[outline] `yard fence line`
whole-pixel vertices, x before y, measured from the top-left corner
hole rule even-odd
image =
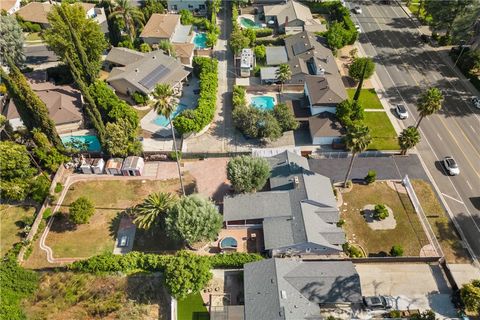
[[[37,211],[35,219],[29,232],[25,240],[30,244],[27,246],[22,246],[19,252],[17,259],[19,262],[23,262],[24,256],[27,249],[33,243],[30,243],[33,239],[37,232],[40,224],[43,218],[43,213],[49,204],[49,197],[47,196],[42,205]],[[66,170],[63,164],[61,164],[52,180],[49,190],[49,194],[54,194],[56,185],[60,180],[62,178],[65,171]]]
[[[354,258],[347,257],[343,258],[334,258],[330,257],[327,259],[321,259],[315,258],[313,259],[303,258],[304,261],[350,261],[353,263],[363,264],[374,263],[432,263],[441,264],[443,258],[438,256],[419,257],[409,256],[394,257],[388,256],[383,257],[376,257]]]
[[[347,151],[324,151],[320,150],[318,151],[314,151],[310,156],[315,159],[331,159],[348,158],[352,154]],[[364,151],[356,156],[360,158],[377,157],[389,157],[398,154],[398,151],[392,151],[384,150],[380,151],[376,150],[370,151]]]

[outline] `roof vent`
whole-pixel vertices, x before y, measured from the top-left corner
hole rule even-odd
[[[281,290],[281,298],[283,299],[287,299],[287,295],[285,290]]]
[[[301,38],[305,38],[305,35],[302,35]]]
[[[273,278],[271,280],[272,285],[273,284],[275,283],[275,282]]]
[[[296,63],[295,68],[298,68],[300,66],[297,64]]]
[[[295,188],[298,188],[299,184],[299,181],[298,176],[295,176],[293,182],[294,180],[294,184]]]
[[[135,72],[139,72],[139,69],[137,68],[136,67]]]

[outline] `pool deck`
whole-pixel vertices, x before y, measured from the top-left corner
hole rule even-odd
[[[66,133],[59,134],[60,137],[78,136],[87,136],[92,135],[96,136],[97,135],[95,131],[90,129],[83,129],[81,130],[73,131]]]

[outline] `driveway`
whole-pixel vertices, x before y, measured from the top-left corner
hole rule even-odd
[[[354,164],[351,172],[350,179],[362,179],[367,175],[368,171],[374,169],[377,173],[377,179],[381,180],[394,179],[398,180],[403,178],[407,173],[411,179],[421,179],[429,181],[428,177],[424,171],[417,155],[412,154],[408,156],[393,156],[371,157],[358,157],[354,160]],[[310,170],[328,177],[335,182],[344,180],[351,158],[331,158],[327,159],[309,159]]]
[[[417,309],[423,311],[431,309],[436,313],[439,318],[449,318],[456,317],[455,309],[450,300],[451,290],[439,266],[424,264],[373,264],[367,263],[365,264],[356,264],[356,269],[360,276],[362,291],[363,296],[380,295],[389,295],[393,296],[397,303],[397,310]]]
[[[117,233],[117,237],[115,241],[115,246],[113,252],[115,254],[125,254],[131,251],[133,247],[134,238],[135,238],[136,227],[133,223],[131,219],[127,217],[122,217],[119,224],[119,228]],[[119,247],[120,240],[123,236],[127,236],[128,239],[127,246],[123,247]]]

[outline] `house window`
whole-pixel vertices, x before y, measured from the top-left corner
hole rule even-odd
[[[188,7],[190,9],[194,8],[192,7],[194,6],[189,4]]]
[[[200,4],[199,7],[200,10],[205,10],[206,8],[204,4]]]
[[[177,5],[172,5],[172,9],[173,11],[177,11],[178,10]]]

